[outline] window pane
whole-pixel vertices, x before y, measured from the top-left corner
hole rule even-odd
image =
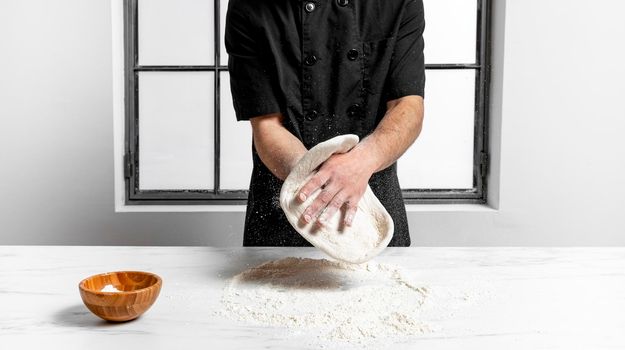
[[[214,185],[214,124],[213,120],[214,108],[213,102],[214,84],[214,76],[212,72],[139,72],[139,91],[138,97],[139,109],[139,171],[140,189],[212,189]]]
[[[228,3],[228,0],[220,0],[220,16],[221,14],[220,21],[220,39],[219,37],[220,45],[220,65],[224,65],[224,66],[228,64],[228,55],[226,50],[224,41],[225,27],[226,15]]]
[[[251,124],[247,121],[237,122],[235,116],[230,88],[229,75],[227,72],[222,72],[220,80],[220,107],[221,121],[220,125],[221,133],[221,141],[220,188],[228,190],[240,190],[249,188],[250,177],[252,170],[252,158],[251,154],[252,140]]]
[[[398,162],[398,175],[403,189],[465,189],[473,187],[474,106],[475,78],[475,70],[426,70],[425,116],[422,132],[417,140]]]
[[[144,65],[209,65],[214,63],[214,4],[212,0],[138,0],[138,34],[139,64]]]
[[[424,7],[426,24],[424,33],[425,47],[424,52],[426,63],[475,63],[476,52],[477,20],[477,0],[424,0]]]

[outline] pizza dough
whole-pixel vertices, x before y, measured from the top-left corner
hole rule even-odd
[[[302,157],[285,180],[280,192],[280,204],[288,220],[298,233],[302,235],[306,240],[332,257],[339,260],[352,263],[362,263],[369,260],[381,252],[388,244],[393,235],[394,227],[392,218],[368,186],[360,201],[351,226],[347,226],[343,224],[345,209],[340,209],[324,225],[320,225],[316,220],[307,223],[301,219],[303,212],[317,197],[322,190],[318,190],[301,203],[297,198],[298,190],[316,173],[316,169],[334,153],[346,153],[360,141],[357,135],[348,134],[338,136],[314,146]]]

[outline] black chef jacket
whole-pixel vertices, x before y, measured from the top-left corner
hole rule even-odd
[[[361,139],[373,131],[386,112],[386,101],[409,95],[423,95],[425,81],[423,47],[424,16],[422,0],[230,0],[227,9],[225,32],[225,46],[229,56],[228,64],[232,97],[237,120],[247,120],[252,117],[278,112],[284,115],[283,125],[309,149],[318,143],[342,134],[357,134]],[[244,232],[244,246],[310,246],[292,227],[279,206],[279,193],[283,182],[273,175],[261,161],[252,145],[253,169],[250,185]],[[372,175],[368,184],[395,221],[394,236],[389,246],[409,246],[410,242],[406,213],[395,164]]]

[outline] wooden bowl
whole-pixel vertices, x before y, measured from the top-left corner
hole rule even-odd
[[[108,321],[128,321],[138,317],[150,308],[157,298],[159,294],[162,284],[161,278],[157,275],[149,272],[133,271],[119,271],[117,272],[111,272],[95,275],[82,280],[79,284],[79,289],[81,297],[83,301],[89,310],[99,317]]]

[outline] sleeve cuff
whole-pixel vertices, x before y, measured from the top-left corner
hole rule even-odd
[[[406,96],[411,95],[416,95],[424,97],[424,83],[412,82],[410,83],[392,87],[386,90],[386,100],[392,100]]]
[[[279,104],[274,101],[262,101],[258,100],[258,101],[247,99],[249,100],[243,101],[234,101],[233,106],[234,104],[235,113],[237,121],[241,121],[248,120],[254,117],[268,114],[281,112]]]

